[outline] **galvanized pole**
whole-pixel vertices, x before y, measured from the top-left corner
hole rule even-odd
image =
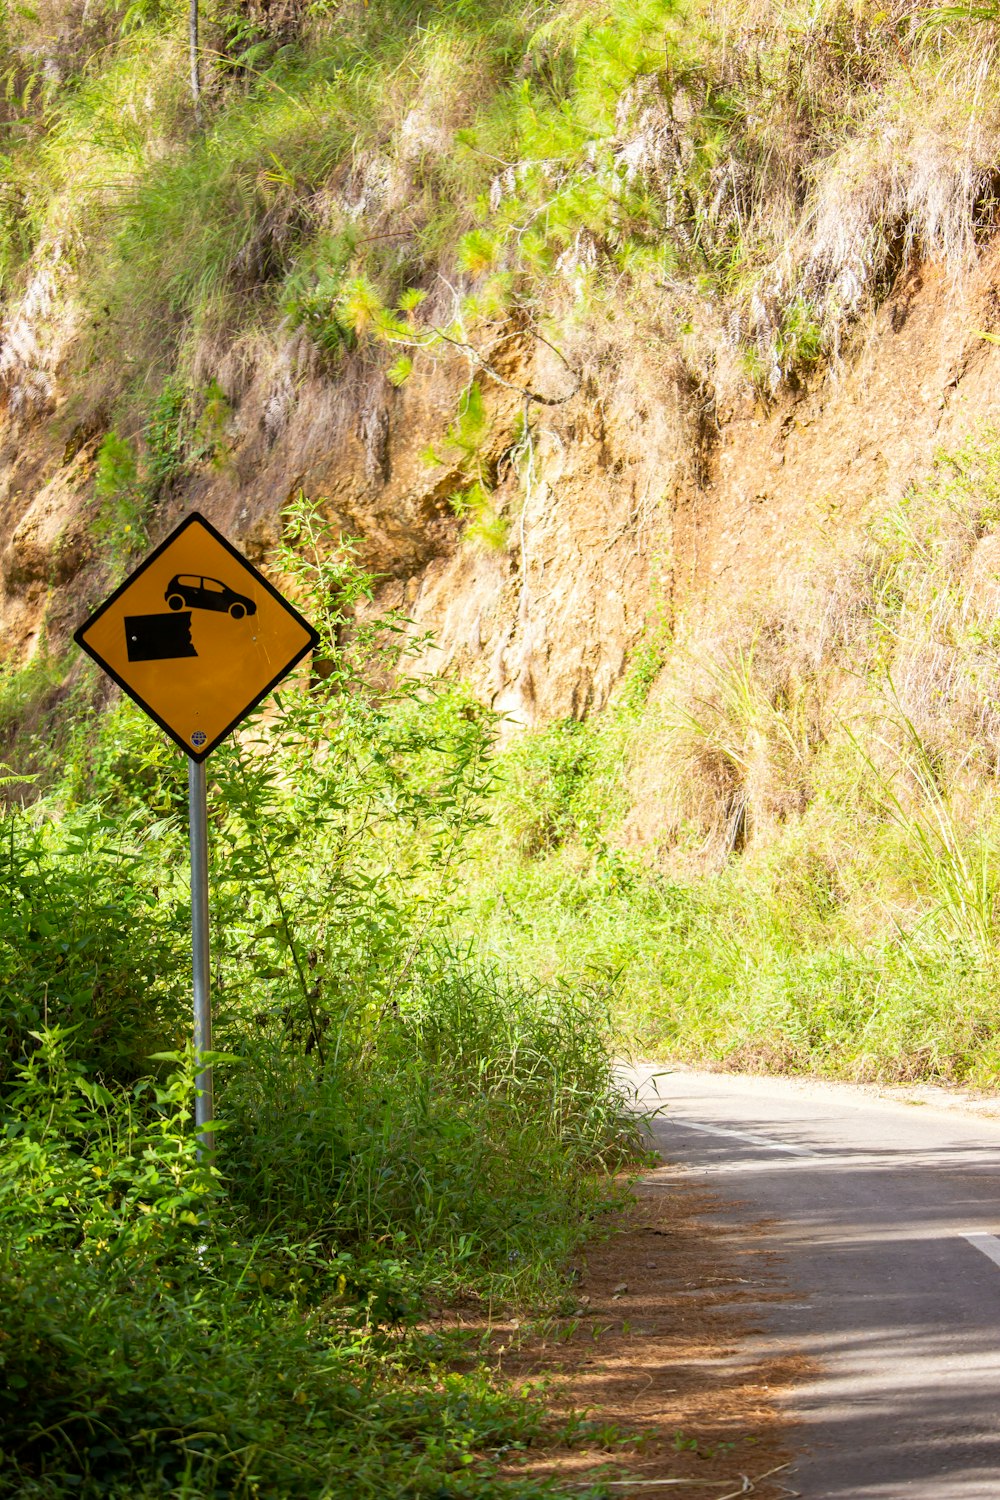
[[[200,131],[202,122],[201,107],[201,94],[199,60],[199,0],[190,0],[189,15],[190,82],[195,114],[196,127]]]
[[[214,1117],[212,1066],[200,1066],[202,1055],[212,1050],[212,1026],[211,1017],[206,774],[204,762],[198,763],[189,757],[189,794],[194,1020],[194,1046],[197,1071],[196,1078],[198,1092],[195,1103],[195,1120],[201,1151],[214,1151],[214,1133],[204,1128]]]

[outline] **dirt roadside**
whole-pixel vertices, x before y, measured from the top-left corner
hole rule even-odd
[[[810,1372],[808,1362],[795,1356],[761,1358],[747,1352],[747,1339],[759,1329],[759,1307],[785,1295],[777,1259],[759,1248],[761,1226],[755,1225],[750,1248],[717,1220],[715,1201],[670,1167],[661,1167],[635,1186],[632,1205],[618,1217],[615,1233],[591,1244],[578,1263],[579,1306],[574,1315],[523,1331],[513,1324],[498,1330],[497,1365],[511,1382],[544,1384],[553,1411],[584,1411],[594,1423],[611,1425],[628,1439],[587,1449],[534,1451],[519,1463],[519,1472],[579,1482],[581,1490],[602,1480],[608,1497],[688,1496],[716,1500],[751,1494],[761,1500],[785,1500],[796,1492],[790,1470],[794,1439],[781,1404],[782,1394]]]

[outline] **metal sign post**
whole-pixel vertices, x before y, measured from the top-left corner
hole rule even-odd
[[[202,1066],[203,1055],[212,1051],[212,1020],[211,1016],[206,771],[204,763],[188,758],[192,931],[192,957],[196,1078],[195,1121],[199,1142],[199,1153],[215,1151],[214,1132],[205,1128],[214,1119],[213,1075],[211,1065]]]

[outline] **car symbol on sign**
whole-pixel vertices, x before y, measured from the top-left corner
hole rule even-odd
[[[176,611],[187,607],[226,612],[235,620],[256,613],[257,605],[253,600],[236,592],[218,580],[207,576],[187,575],[177,575],[169,582],[165,595],[169,609]]]

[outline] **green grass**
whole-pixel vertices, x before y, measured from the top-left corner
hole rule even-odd
[[[571,980],[600,974],[617,992],[619,1026],[648,1055],[722,1064],[739,1069],[812,1073],[858,1080],[934,1080],[994,1087],[1000,1063],[996,960],[959,949],[949,956],[939,942],[922,943],[920,928],[900,936],[883,933],[860,947],[821,910],[829,898],[824,879],[792,891],[789,879],[752,883],[738,875],[677,883],[634,872],[631,886],[611,885],[603,872],[549,856],[534,879],[507,877],[499,887],[503,906],[482,905],[483,934],[505,958]]]
[[[795,596],[760,600],[746,619],[691,638],[680,621],[672,641],[656,643],[657,676],[641,653],[616,707],[591,722],[557,724],[519,740],[503,760],[498,800],[501,840],[493,833],[469,917],[478,940],[501,962],[569,983],[597,979],[616,990],[621,1031],[648,1051],[718,1063],[869,1079],[933,1079],[995,1087],[1000,1065],[998,982],[1000,830],[994,795],[998,734],[992,542],[999,513],[997,433],[985,427],[956,451],[940,454],[934,474],[878,520],[855,553],[817,557],[809,588]]]
[[[513,1307],[557,1312],[569,1295],[568,1258],[624,1198],[617,1172],[642,1159],[642,1143],[614,1078],[608,996],[599,985],[541,983],[494,964],[456,937],[469,840],[490,815],[493,723],[452,686],[393,677],[401,652],[393,633],[361,631],[346,652],[334,644],[341,612],[372,585],[323,528],[320,509],[301,499],[288,511],[286,568],[321,631],[332,670],[322,684],[297,678],[210,763],[217,1154],[199,1162],[194,1135],[184,769],[179,756],[131,704],[70,722],[36,753],[42,795],[0,822],[0,1270],[0,1496],[241,1497],[540,1497],[566,1488],[497,1471],[536,1442],[587,1443],[588,1422],[550,1418],[542,1394],[506,1388],[489,1366],[490,1321]],[[456,1302],[480,1324],[468,1337],[440,1331],[440,1316]],[[5,691],[18,714],[36,685],[12,681]]]

